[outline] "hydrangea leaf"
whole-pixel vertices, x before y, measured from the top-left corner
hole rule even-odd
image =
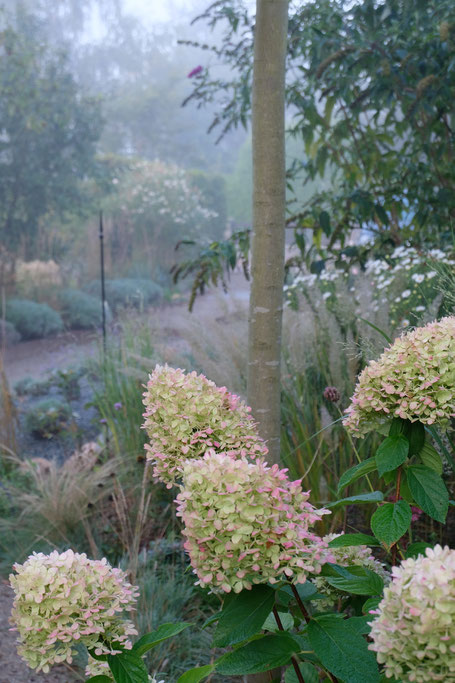
[[[190,626],[190,624],[181,622],[182,623],[169,623],[163,624],[155,631],[144,635],[135,643],[132,649],[132,652],[139,656],[143,656],[148,651],[165,640],[176,635],[185,629]]]
[[[232,676],[237,676],[264,672],[279,667],[289,664],[291,659],[292,654],[298,652],[300,648],[299,644],[287,633],[280,633],[278,634],[268,635],[264,637],[253,641],[221,657],[216,665],[216,669],[221,675]]]
[[[371,519],[371,528],[376,538],[383,542],[386,546],[390,547],[402,537],[408,529],[411,522],[412,514],[411,508],[407,502],[402,500],[394,503],[387,503],[378,508],[373,515]]]
[[[259,632],[273,607],[275,599],[275,591],[268,585],[258,585],[249,590],[243,590],[232,598],[226,608],[222,611],[215,631],[213,643],[215,647],[226,647],[244,641]]]
[[[353,483],[363,476],[377,469],[375,457],[367,459],[356,465],[355,465],[342,474],[340,478],[337,490],[339,494],[344,488]]]
[[[116,683],[148,683],[148,673],[144,661],[137,655],[130,652],[124,652],[117,655],[109,655],[108,658],[109,667]]]
[[[339,619],[337,615],[321,615],[314,618],[308,623],[308,636],[312,647],[325,668],[336,676],[349,683],[379,683],[379,673],[374,655],[370,652],[366,641],[354,626],[350,624],[350,620]]]
[[[210,664],[203,666],[194,668],[186,672],[178,679],[177,683],[199,683],[210,675],[215,669],[215,665]]]
[[[414,499],[419,507],[432,518],[444,524],[447,515],[449,495],[446,487],[441,477],[432,469],[424,465],[412,465],[407,470],[407,480]]]
[[[409,451],[409,440],[402,434],[399,434],[387,437],[380,445],[376,453],[375,458],[379,475],[381,476],[386,472],[390,472],[396,469],[406,461]]]

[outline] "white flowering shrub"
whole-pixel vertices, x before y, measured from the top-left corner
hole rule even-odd
[[[154,270],[168,271],[175,259],[175,244],[183,238],[198,239],[214,232],[213,225],[219,215],[209,207],[209,203],[200,190],[191,183],[189,175],[180,167],[157,160],[153,161],[137,160],[131,162],[127,171],[113,181],[115,188],[108,201],[108,211],[113,217],[116,228],[110,240],[120,254],[126,254],[130,260],[139,263],[146,263]]]
[[[420,252],[410,246],[399,246],[388,257],[381,259],[371,259],[366,262],[364,272],[358,267],[351,267],[348,271],[344,266],[347,258],[340,260],[340,269],[329,265],[317,274],[297,274],[291,283],[285,286],[285,295],[288,305],[295,307],[298,305],[298,296],[302,294],[308,298],[314,297],[315,290],[319,293],[329,310],[334,310],[339,304],[340,291],[346,291],[352,300],[356,313],[371,318],[385,307],[388,312],[390,329],[404,328],[419,323],[434,303],[442,312],[444,297],[444,282],[448,274],[455,269],[455,260],[450,254],[438,249],[432,249],[426,252]],[[366,289],[370,294],[365,305],[365,298],[361,293]]]

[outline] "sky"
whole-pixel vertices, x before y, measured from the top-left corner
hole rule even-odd
[[[180,10],[189,10],[196,4],[191,0],[124,0],[124,5],[125,11],[139,17],[142,20],[147,23],[156,23],[169,22],[178,15]]]

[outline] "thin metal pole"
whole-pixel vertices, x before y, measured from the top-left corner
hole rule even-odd
[[[99,221],[99,228],[100,250],[100,258],[101,280],[101,292],[102,314],[102,329],[103,347],[104,355],[106,352],[106,314],[105,291],[105,277],[104,254],[104,237],[103,218],[103,214],[100,210]]]

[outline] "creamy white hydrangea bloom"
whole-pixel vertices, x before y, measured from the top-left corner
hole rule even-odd
[[[436,681],[455,683],[455,551],[438,545],[433,549],[427,549],[425,556],[420,555],[415,559],[408,559],[392,569],[392,582],[385,588],[383,600],[372,613],[377,615],[372,624],[370,649],[376,652],[378,662],[385,666],[385,673],[388,678],[394,677],[404,683],[431,683]]]
[[[10,582],[15,594],[11,620],[13,627],[18,633],[18,652],[31,668],[47,673],[53,664],[64,662],[71,663],[75,644],[80,642],[99,655],[118,652],[118,645],[127,649],[132,647],[129,636],[138,634],[133,624],[123,616],[133,609],[138,594],[135,587],[128,582],[123,571],[111,567],[105,559],[95,561],[88,559],[86,555],[68,550],[64,553],[52,552],[49,556],[38,552],[31,555],[23,565],[17,564],[13,567],[16,573],[10,576]]]

